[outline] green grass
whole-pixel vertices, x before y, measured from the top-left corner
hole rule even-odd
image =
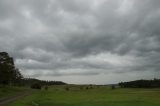
[[[18,93],[23,92],[29,89],[25,87],[18,87],[6,86],[2,86],[1,84],[0,89],[0,99],[12,96],[12,95],[16,95]]]
[[[23,98],[7,106],[35,106],[33,103],[33,102],[38,104],[38,106],[160,106],[160,89],[130,89],[118,88],[114,90],[110,90],[112,89],[108,87],[92,88],[94,89],[85,90],[87,89],[80,90],[79,88],[81,87],[77,86],[72,86],[69,91],[66,91],[64,86],[60,87],[56,86],[58,87],[50,87],[48,91],[42,90],[38,90],[31,95]]]

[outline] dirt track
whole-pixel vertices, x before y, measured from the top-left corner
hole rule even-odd
[[[17,100],[18,99],[31,94],[32,93],[26,92],[22,92],[20,93],[19,93],[16,95],[9,97],[0,99],[0,106],[4,106],[8,104]]]

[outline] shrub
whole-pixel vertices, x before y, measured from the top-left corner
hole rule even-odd
[[[112,85],[112,89],[115,89],[115,87],[116,86]]]
[[[86,87],[86,90],[90,89],[88,88],[90,87]]]
[[[69,89],[70,88],[66,87],[66,91],[69,91]]]
[[[31,88],[34,89],[41,89],[41,85],[39,83],[35,83],[31,85]]]
[[[83,87],[80,87],[80,90],[83,90]]]
[[[45,90],[48,90],[48,86],[45,86]]]

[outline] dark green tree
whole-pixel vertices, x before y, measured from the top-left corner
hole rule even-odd
[[[23,77],[18,68],[15,68],[13,71],[12,79],[12,83],[15,85],[22,85],[22,79]]]
[[[23,77],[18,69],[15,67],[14,62],[12,57],[10,57],[8,53],[4,52],[0,52],[0,84],[4,84],[5,85],[9,84],[13,84],[19,81],[21,81],[19,80]]]

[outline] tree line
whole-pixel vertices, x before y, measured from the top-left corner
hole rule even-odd
[[[11,58],[7,52],[0,52],[0,85],[20,85],[24,86],[27,85],[31,85],[35,83],[37,83],[41,85],[62,85],[67,84],[61,81],[48,81],[40,80],[33,78],[24,78],[22,74],[20,73],[19,69],[15,67],[14,61],[12,57]]]
[[[43,86],[44,85],[50,86],[51,85],[63,85],[67,84],[61,81],[51,81],[41,80],[33,78],[24,78],[22,79],[21,80],[21,85],[27,86],[25,85],[31,85],[37,83]]]
[[[160,79],[153,79],[151,80],[138,80],[127,82],[123,82],[119,83],[119,86],[125,88],[129,88],[127,87],[132,88],[156,88],[160,87]]]

